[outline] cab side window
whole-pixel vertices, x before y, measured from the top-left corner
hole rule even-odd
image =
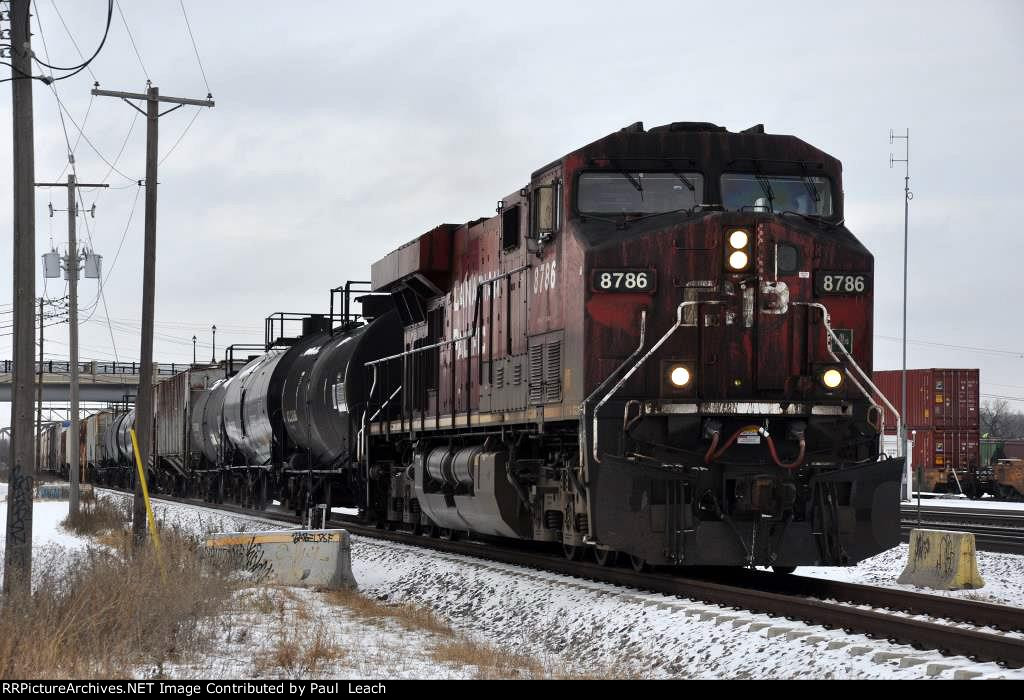
[[[502,249],[507,251],[518,247],[520,236],[520,217],[521,205],[517,205],[503,209],[501,216],[501,235]]]

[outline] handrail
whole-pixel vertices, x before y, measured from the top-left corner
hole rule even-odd
[[[646,338],[646,322],[647,310],[641,310],[639,342],[637,348],[590,393],[581,403],[579,409],[580,416],[579,423],[580,468],[585,467],[586,445],[586,408],[590,401],[616,376],[631,362],[637,357],[644,347]]]
[[[877,408],[876,398],[880,399],[895,417],[897,435],[902,435],[901,428],[902,424],[900,414],[886,397],[860,367],[832,329],[828,309],[823,304],[816,302],[791,302],[791,304],[816,308],[822,312],[824,325],[828,336],[835,343],[828,343],[827,347],[832,358],[837,362],[841,362],[832,349],[833,345],[839,348],[849,363],[876,395],[872,397],[856,379],[850,371],[849,367],[844,367],[847,374],[869,401]],[[884,412],[881,414],[880,448],[884,443]],[[903,441],[899,440],[899,456],[905,458],[903,451]]]
[[[474,313],[473,325],[467,335],[457,337],[427,346],[416,347],[394,355],[376,359],[363,364],[369,367],[388,361],[398,359],[422,352],[437,349],[475,338],[478,329],[477,320],[478,314]],[[474,306],[479,300],[480,288],[495,281],[529,269],[531,265],[526,265],[497,275],[477,283],[477,298],[474,302]]]
[[[595,462],[600,463],[600,459],[598,455],[598,414],[600,410],[607,402],[633,375],[683,324],[683,310],[689,306],[698,306],[702,304],[722,304],[721,300],[692,300],[681,302],[677,308],[677,320],[669,330],[659,340],[615,385],[594,408],[592,420],[593,426],[593,440],[592,453]],[[698,313],[698,327],[700,322]]]

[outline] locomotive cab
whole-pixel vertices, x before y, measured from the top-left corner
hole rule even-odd
[[[584,249],[585,346],[618,351],[584,355],[589,395],[582,401],[589,444],[581,459],[592,498],[586,503],[593,540],[653,562],[792,566],[810,561],[843,565],[895,545],[898,535],[898,485],[903,464],[879,459],[880,412],[870,379],[873,257],[843,225],[840,163],[793,137],[766,135],[761,128],[735,135],[708,124],[683,124],[644,131],[638,126],[593,144],[572,160],[576,168],[570,225]]]

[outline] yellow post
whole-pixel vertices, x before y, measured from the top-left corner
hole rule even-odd
[[[163,567],[159,535],[156,526],[148,491],[147,483],[134,428],[131,428],[130,432],[137,468],[144,499],[147,515],[147,519],[150,533],[154,546],[159,564],[163,576]]]

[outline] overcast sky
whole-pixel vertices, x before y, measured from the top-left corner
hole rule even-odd
[[[736,131],[763,122],[770,133],[794,134],[839,158],[844,164],[847,225],[876,255],[876,369],[899,367],[902,278],[903,171],[890,168],[889,128],[911,132],[910,367],[978,366],[985,394],[1024,398],[1024,327],[1019,309],[1024,290],[1017,218],[1024,147],[1024,2],[954,3],[660,2],[484,3],[185,1],[216,108],[201,113],[160,169],[156,312],[158,361],[190,361],[195,332],[201,358],[211,355],[209,326],[216,323],[218,355],[228,342],[262,342],[262,319],[271,311],[326,311],[329,287],[367,276],[372,261],[437,224],[492,215],[495,201],[522,186],[539,166],[632,122],[712,121]],[[134,183],[144,172],[145,120],[121,100],[89,97],[94,76],[106,89],[144,92],[147,74],[165,95],[201,98],[208,93],[177,1],[119,0],[141,62],[116,8],[107,43],[87,73],[56,83],[81,181],[108,180],[111,190],[85,193],[87,206],[97,205],[89,233],[107,273],[104,306],[93,279],[80,283],[82,359],[138,359],[144,198]],[[105,0],[38,0],[32,48],[52,65],[81,62],[60,15],[84,54],[92,53],[103,31]],[[63,178],[67,148],[52,90],[34,82],[36,180]],[[0,196],[0,358],[10,358],[11,217],[11,196]],[[66,242],[66,215],[49,216],[47,204],[63,210],[66,194],[37,192],[37,253]],[[189,106],[161,118],[160,154],[168,153],[197,111]],[[5,83],[0,114],[0,160],[10,164],[10,105]],[[67,325],[47,329],[47,357],[67,358]],[[0,169],[0,195],[10,192],[11,167]],[[65,281],[49,280],[46,295],[63,297]],[[9,404],[0,404],[0,426],[9,422]],[[938,344],[978,347],[982,352],[951,349]]]

